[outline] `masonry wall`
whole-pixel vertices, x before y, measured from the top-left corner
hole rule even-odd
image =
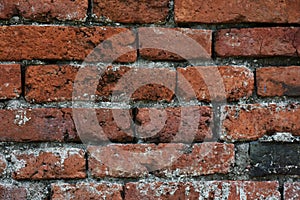
[[[295,200],[300,199],[300,126],[300,0],[251,1],[241,0],[161,0],[157,1],[113,0],[62,0],[48,1],[0,0],[0,199],[127,199],[278,199]]]

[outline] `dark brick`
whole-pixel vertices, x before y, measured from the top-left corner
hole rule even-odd
[[[251,172],[252,176],[264,176],[274,174],[279,175],[277,174],[288,175],[300,175],[300,145],[295,143],[296,144],[287,144],[269,143],[251,142],[250,145],[250,158],[252,167]]]

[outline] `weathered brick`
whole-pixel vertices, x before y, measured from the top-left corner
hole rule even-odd
[[[159,176],[195,176],[219,173],[225,174],[229,172],[230,166],[234,160],[234,144],[210,143],[203,143],[201,144],[194,144],[191,150],[189,150],[189,145],[179,144],[161,144],[157,145],[153,144],[130,144],[102,146],[88,146],[89,158],[89,168],[92,176],[97,178],[110,177],[140,177],[147,176],[152,170]]]
[[[300,77],[300,67],[295,66],[291,66],[289,67],[268,67],[257,69],[256,74],[257,91],[258,95],[266,97],[277,96],[299,96],[300,94],[300,84],[298,81]]]
[[[118,184],[107,183],[103,182],[104,183],[88,183],[66,184],[68,183],[53,184],[51,185],[52,191],[52,195],[51,199],[54,200],[66,200],[64,199],[72,200],[93,199],[105,199],[118,200],[122,200],[122,195],[123,189],[122,185]]]
[[[112,68],[114,67],[109,67],[104,73],[100,81],[97,89],[99,97],[104,97],[100,100],[110,100],[114,102],[125,102],[129,103],[130,100],[137,101],[165,101],[169,102],[173,99],[176,85],[176,71],[171,69],[163,68],[141,68],[143,67],[135,68],[121,67],[117,69]]]
[[[40,149],[24,151],[14,151],[12,160],[14,169],[13,174],[13,178],[18,180],[27,179],[35,180],[50,179],[59,179],[64,178],[69,179],[86,178],[85,166],[86,162],[84,156],[84,151],[80,149],[72,148],[50,148],[48,149]]]
[[[219,30],[216,37],[215,50],[218,56],[224,57],[233,56],[255,57],[276,56],[299,56],[300,48],[300,40],[298,39],[300,36],[300,28],[286,27],[273,27],[271,28],[255,28],[233,29],[227,29]]]
[[[70,139],[74,137],[74,126],[72,120],[63,111],[65,110],[56,109],[52,109],[41,108],[37,109],[27,109],[5,110],[0,110],[0,131],[1,141],[9,141],[22,142],[31,141],[29,142],[38,141],[63,141],[65,136],[70,136]]]
[[[287,200],[296,200],[300,198],[300,182],[293,182],[289,183],[285,183],[284,186],[284,199]]]
[[[232,0],[225,1],[221,0],[200,0],[196,1],[182,0],[175,0],[175,21],[178,23],[232,23],[247,22],[270,23],[300,23],[300,13],[299,15],[300,5],[297,0],[292,0],[282,1],[278,0],[268,1],[252,1],[242,0],[238,1]]]
[[[288,132],[295,136],[300,136],[300,127],[299,123],[300,117],[300,108],[298,104],[280,105],[271,104],[267,105],[249,104],[248,105],[230,106],[225,106],[222,120],[223,128],[221,138],[230,141],[243,141],[256,140],[261,137],[265,135],[269,135],[274,134],[277,132]]]
[[[2,154],[0,154],[0,176],[2,176],[6,170],[7,166],[7,162],[4,155]]]
[[[135,39],[135,34],[128,29],[124,28],[102,27],[88,27],[54,26],[29,26],[24,25],[20,26],[0,26],[0,38],[3,38],[0,42],[0,60],[13,61],[38,59],[53,60],[78,60],[111,62],[115,60],[121,62],[133,62],[136,60]]]
[[[104,1],[98,0],[93,0],[93,11],[96,16],[98,21],[104,21],[108,22],[112,21],[114,22],[129,23],[158,23],[165,22],[167,18],[169,9],[168,4],[169,6],[169,0],[154,1],[150,1],[144,0],[140,1],[130,0],[125,1],[121,0],[108,0]]]
[[[128,100],[138,101],[171,101],[174,95],[176,78],[176,71],[171,69],[133,68],[123,66],[119,67],[115,67],[109,66],[100,70],[95,67],[87,67],[81,68],[73,66],[67,66],[47,65],[45,66],[29,66],[26,71],[25,95],[25,99],[30,102],[35,102],[39,103],[46,102],[80,100],[87,100],[116,101],[114,102],[126,101],[126,96]]]
[[[139,108],[137,113],[136,120],[139,125],[136,126],[136,132],[138,138],[144,141],[151,142],[164,142],[168,143],[173,142],[191,142],[195,141],[197,142],[207,140],[212,138],[212,131],[210,126],[212,121],[212,111],[210,107],[202,106],[190,106],[188,107],[171,107],[158,109],[156,108]]]
[[[250,145],[250,161],[252,166],[251,171],[252,176],[262,176],[274,174],[279,175],[277,174],[290,175],[300,175],[300,148],[299,144],[287,144],[289,143],[284,144],[252,142]]]
[[[208,67],[204,66],[200,66],[196,67],[178,68],[178,98],[184,100],[188,100],[197,99],[200,101],[223,101],[227,100],[232,101],[238,100],[242,98],[251,96],[254,88],[254,75],[250,70],[245,67],[221,66],[217,67],[211,66]]]
[[[88,7],[88,0],[63,0],[55,1],[43,0],[38,2],[34,0],[17,0],[13,1],[9,0],[2,0],[0,3],[0,19],[9,19],[14,16],[22,17],[29,20],[44,21],[60,20],[63,21],[71,20],[80,21],[84,21],[87,16],[86,15]]]
[[[147,27],[138,29],[139,41],[139,49],[140,55],[144,58],[152,60],[173,60],[177,61],[198,59],[203,58],[207,59],[211,57],[212,49],[211,51],[212,41],[212,30],[205,30],[182,28],[172,28]]]
[[[8,184],[0,184],[0,199],[7,200],[27,200],[27,198],[26,189],[23,187],[19,187]]]
[[[35,102],[39,103],[41,102],[62,101],[68,101],[72,100],[73,85],[76,75],[78,71],[78,67],[72,66],[65,66],[49,65],[44,66],[31,66],[27,67],[26,71],[25,86],[25,99],[30,102]]]
[[[6,65],[0,65],[0,99],[10,99],[17,98],[20,96],[21,92],[21,69],[20,65],[16,64],[10,64]]]
[[[125,189],[125,200],[138,199],[158,199],[162,200],[173,199],[222,199],[234,200],[251,199],[281,199],[278,189],[279,186],[277,182],[267,181],[263,182],[247,181],[196,181],[194,182],[135,182],[137,183],[130,182],[126,184]]]
[[[59,109],[53,108],[38,108],[34,109],[4,110],[0,110],[0,133],[1,141],[28,142],[55,141],[60,142],[66,141],[81,142],[79,141],[96,143],[109,141],[124,142],[129,142],[133,140],[133,131],[131,125],[130,110],[114,109],[88,109],[78,108],[74,109],[68,108]],[[103,134],[99,132],[99,130],[103,130]],[[75,128],[74,120],[77,123]]]
[[[82,142],[86,144],[100,144],[108,142],[132,142],[134,138],[134,135],[131,123],[131,110],[124,109],[88,109],[78,108],[73,110],[73,116],[74,120],[77,124],[76,125],[76,129],[79,135]]]

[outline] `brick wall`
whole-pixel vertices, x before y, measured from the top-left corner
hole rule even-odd
[[[38,2],[33,0],[0,0],[0,199],[60,200],[69,199],[220,199],[277,199],[300,200],[300,10],[300,0],[274,1],[194,0],[127,1],[119,0],[42,0]]]

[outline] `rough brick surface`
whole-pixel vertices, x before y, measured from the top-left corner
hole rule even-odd
[[[40,103],[45,102],[54,102],[61,101],[82,100],[113,101],[117,102],[124,101],[150,101],[171,101],[175,93],[176,71],[169,69],[155,69],[133,68],[123,66],[119,67],[114,67],[110,66],[99,70],[95,67],[89,67],[81,68],[74,66],[65,66],[49,65],[41,66],[29,66],[26,71],[25,95],[25,99],[30,102]]]
[[[125,142],[129,142],[133,140],[133,131],[131,125],[131,110],[124,109],[84,109],[78,108],[73,110],[69,108],[58,109],[54,108],[38,108],[34,109],[6,110],[0,110],[0,131],[1,141],[28,142],[55,141],[59,142],[68,141],[80,142],[81,140],[84,142],[95,142],[97,143],[106,141]],[[74,120],[78,124],[75,128]],[[102,129],[102,133],[98,131]]]
[[[291,183],[285,183],[284,186],[284,199],[287,200],[296,200],[300,198],[300,182],[295,182]]]
[[[122,185],[118,184],[106,183],[82,183],[72,184],[63,183],[59,184],[52,184],[51,186],[52,194],[51,199],[54,200],[64,200],[66,199],[71,200],[92,199],[105,199],[118,200],[122,200],[121,192],[122,194],[123,189]]]
[[[176,71],[171,69],[155,68],[142,68],[144,67],[134,68],[123,67],[117,68],[109,67],[103,74],[100,81],[97,89],[97,93],[101,100],[107,101],[108,100],[115,102],[124,102],[129,103],[130,100],[137,101],[165,101],[169,102],[173,99],[175,91],[176,83]]]
[[[75,138],[74,127],[70,114],[66,114],[67,110],[40,108],[38,109],[32,109],[0,110],[0,129],[1,141],[13,141],[17,142],[36,141],[63,141],[65,136],[70,139]]]
[[[250,158],[252,166],[251,171],[251,176],[264,176],[274,174],[292,175],[296,175],[300,174],[300,146],[297,144],[287,144],[289,143],[284,144],[264,143],[254,142],[250,144]]]
[[[88,144],[100,144],[104,142],[133,142],[134,135],[131,124],[131,110],[123,109],[85,109],[79,108],[73,110],[73,116],[74,120],[77,124],[76,129],[83,143]]]
[[[25,59],[28,60],[34,59],[57,60],[76,60],[99,61],[108,61],[108,62],[116,60],[120,62],[132,62],[136,60],[136,52],[134,48],[135,44],[135,34],[127,29],[125,28],[101,27],[86,27],[48,26],[0,26],[0,38],[3,38],[0,42],[0,60],[17,61]],[[97,45],[106,40],[101,46]],[[93,51],[96,46],[98,51]],[[92,51],[94,54],[89,55]]]
[[[174,28],[176,29],[154,27],[154,28],[146,27],[148,28],[139,28],[138,32],[139,38],[139,49],[140,55],[144,58],[152,60],[173,60],[177,61],[186,60],[205,58],[207,59],[211,57],[212,49],[211,50],[212,42],[212,31],[210,30],[189,29],[185,28]]]
[[[268,1],[252,1],[242,0],[238,1],[232,0],[225,1],[221,0],[201,0],[197,1],[181,0],[175,0],[175,21],[179,23],[189,23],[193,22],[200,23],[233,23],[246,22],[287,23],[300,23],[300,13],[299,15],[300,5],[297,0],[292,0],[282,1],[278,0]]]
[[[138,199],[158,199],[162,200],[173,199],[222,199],[234,200],[251,199],[280,199],[280,194],[278,190],[279,184],[276,182],[232,181],[197,181],[193,182],[140,182],[134,183],[130,182],[126,184],[125,189],[125,200]]]
[[[292,28],[275,27],[271,28],[255,28],[233,29],[224,29],[217,32],[215,47],[216,52],[218,56],[224,57],[233,56],[257,57],[274,56],[299,56],[300,48],[300,28]]]
[[[191,106],[189,107],[170,107],[162,109],[152,108],[140,108],[137,113],[136,120],[139,125],[136,126],[137,137],[142,140],[149,142],[190,142],[197,141],[197,142],[210,139],[212,138],[212,131],[210,126],[212,121],[212,111],[210,107],[201,106]]]
[[[86,166],[86,162],[84,156],[84,151],[80,149],[72,148],[56,148],[56,149],[30,150],[26,152],[22,151],[15,151],[12,158],[14,170],[13,174],[13,178],[18,180],[25,179],[37,180],[46,179],[58,179],[63,178],[67,179],[82,178],[86,178],[86,171],[85,173]]]
[[[5,155],[1,154],[0,155],[0,175],[1,177],[4,173],[7,167],[7,162],[5,158]]]
[[[288,67],[271,67],[261,68],[256,71],[256,75],[257,91],[258,95],[266,97],[275,96],[299,96],[300,94],[300,86],[299,82],[300,74],[300,67],[295,66],[292,66]]]
[[[14,16],[22,17],[26,19],[40,21],[46,21],[59,20],[64,21],[68,20],[83,21],[85,20],[88,7],[88,0],[60,0],[56,1],[44,0],[38,2],[34,0],[18,0],[14,1],[8,0],[2,0],[0,3],[0,19],[8,19]]]
[[[178,68],[178,97],[184,100],[198,99],[200,101],[218,101],[222,100],[225,101],[226,99],[232,101],[237,100],[244,97],[248,97],[252,94],[254,87],[254,76],[252,72],[248,69],[244,67],[234,67],[230,66],[210,67],[200,66],[196,67]]]
[[[248,104],[250,105],[231,106],[227,106],[224,108],[223,119],[223,129],[221,137],[223,139],[233,141],[237,140],[242,141],[256,140],[261,137],[265,135],[275,134],[277,132],[288,132],[296,136],[300,136],[300,128],[299,124],[300,116],[300,109],[298,104],[282,105],[269,104],[268,106],[264,106],[256,104]]]
[[[229,172],[231,163],[234,161],[234,146],[231,144],[211,143],[193,144],[192,150],[188,150],[189,145],[177,144],[160,144],[156,146],[155,144],[133,144],[123,145],[95,146],[91,146],[88,148],[89,156],[89,169],[93,177],[103,178],[104,177],[138,177],[147,176],[152,170],[159,176],[178,176],[182,175],[187,176],[195,176],[219,173],[225,174]]]
[[[9,65],[0,65],[0,72],[1,70],[0,77],[0,100],[3,99],[10,99],[19,97],[21,93],[21,69],[20,65],[15,64],[11,64]]]
[[[73,84],[79,67],[69,66],[64,66],[48,65],[46,66],[31,66],[27,67],[26,71],[25,86],[25,99],[30,102],[41,102],[62,101],[68,101],[72,100]]]
[[[140,0],[142,1],[129,0],[125,1],[119,0],[109,0],[105,1],[99,0],[93,0],[93,11],[99,21],[109,21],[125,23],[158,23],[163,22],[167,19],[169,8],[169,0],[154,1]]]
[[[0,199],[11,200],[26,200],[27,198],[26,189],[23,187],[19,187],[8,184],[0,184]]]

